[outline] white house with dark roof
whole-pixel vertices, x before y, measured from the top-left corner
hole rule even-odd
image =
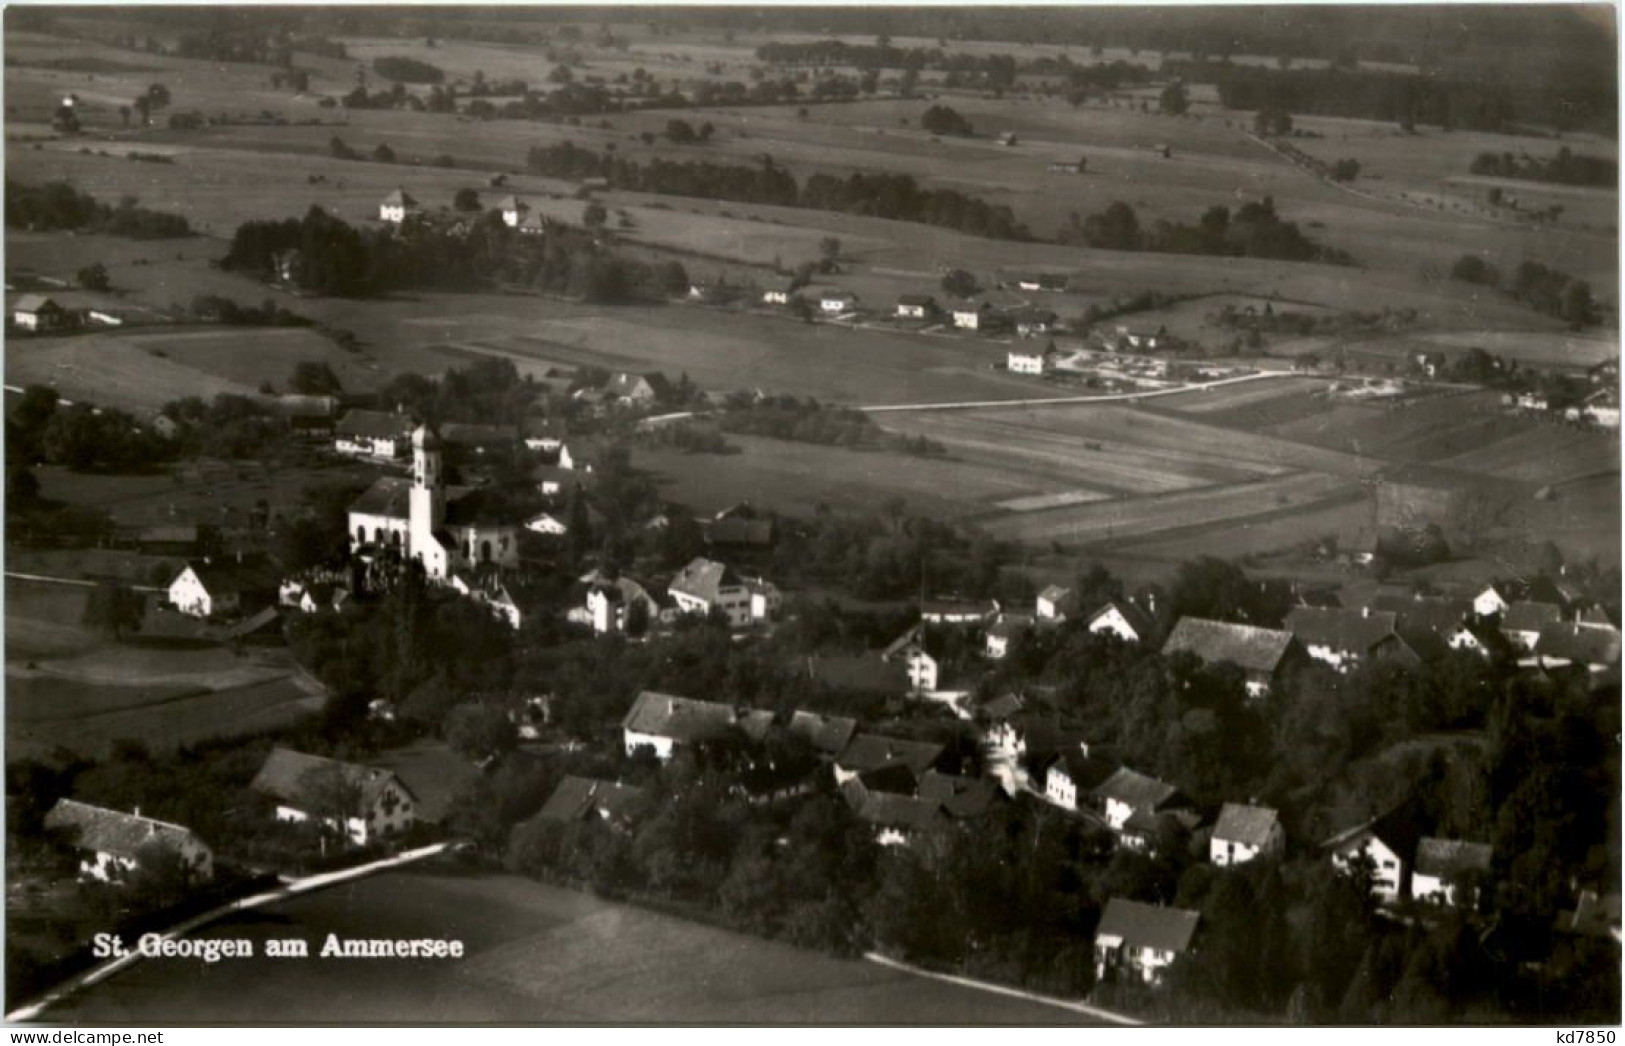
[[[938,309],[934,297],[929,295],[905,294],[898,298],[896,304],[896,315],[901,318],[926,319],[934,315]]]
[[[647,795],[643,789],[617,782],[567,775],[559,784],[532,820],[543,822],[565,823],[598,820],[616,828],[626,828],[647,810]]]
[[[629,757],[641,750],[649,750],[662,761],[670,759],[679,746],[719,741],[740,735],[759,742],[765,736],[774,719],[771,710],[737,709],[732,706],[653,691],[644,691],[639,695],[623,721],[624,748]]]
[[[1183,652],[1193,654],[1206,665],[1229,662],[1241,668],[1246,678],[1245,687],[1250,698],[1266,695],[1285,666],[1296,644],[1291,632],[1186,616],[1178,622],[1162,648],[1165,656]]]
[[[404,456],[409,448],[415,425],[412,419],[404,415],[372,410],[350,410],[335,425],[333,448],[337,453],[353,457],[364,457],[393,460]]]
[[[743,578],[722,563],[699,556],[686,565],[667,585],[667,592],[680,613],[705,616],[717,610],[725,614],[731,628],[745,628],[755,623],[769,620],[780,608],[782,598],[777,587],[761,578]]]
[[[499,201],[496,206],[502,217],[504,224],[510,228],[518,228],[531,209],[527,202],[516,195],[509,194]]]
[[[853,312],[857,307],[859,300],[858,296],[852,292],[834,288],[826,288],[818,294],[819,309],[826,315],[837,316]]]
[[[1034,627],[1033,616],[1025,614],[1001,613],[987,628],[984,633],[984,656],[991,660],[1003,660],[1010,652]]]
[[[1277,857],[1283,852],[1285,843],[1284,832],[1276,810],[1260,806],[1227,802],[1222,807],[1210,838],[1209,851],[1211,863],[1221,866],[1235,865],[1261,858]]]
[[[1104,980],[1113,969],[1128,978],[1151,984],[1160,982],[1167,969],[1190,950],[1201,916],[1195,911],[1147,904],[1121,898],[1110,898],[1103,913],[1094,938],[1097,980]]]
[[[1108,825],[1115,831],[1120,831],[1135,813],[1155,814],[1176,805],[1184,805],[1176,786],[1122,766],[1093,789],[1093,796],[1100,805]]]
[[[1069,587],[1051,584],[1042,589],[1035,598],[1035,616],[1042,621],[1060,621],[1078,612],[1076,590]]]
[[[1372,656],[1383,643],[1397,638],[1395,631],[1397,616],[1393,611],[1374,611],[1368,608],[1356,609],[1298,606],[1289,612],[1283,624],[1284,630],[1292,634],[1310,657],[1343,671]]]
[[[340,832],[359,846],[408,830],[416,821],[417,797],[394,772],[277,747],[272,750],[251,784],[251,789],[276,801],[276,820],[286,822],[318,821]]]
[[[1562,608],[1554,604],[1528,601],[1518,601],[1508,604],[1500,613],[1500,631],[1517,652],[1526,653],[1535,649],[1543,629],[1564,619]]]
[[[1409,895],[1410,878],[1421,833],[1417,811],[1413,803],[1406,802],[1371,820],[1339,833],[1322,844],[1334,867],[1346,874],[1353,874],[1363,869],[1368,875],[1368,885],[1373,895],[1385,903],[1393,903]]]
[[[1490,870],[1494,849],[1488,844],[1423,836],[1418,842],[1411,879],[1410,895],[1415,901],[1467,908],[1475,907],[1478,900],[1475,889],[1470,897],[1459,890],[1472,879],[1486,877]]]
[[[938,742],[903,739],[865,733],[856,735],[835,760],[833,767],[835,782],[840,785],[859,775],[891,767],[904,767],[917,778],[938,762],[947,747]]]
[[[210,618],[234,615],[276,599],[277,581],[268,562],[260,557],[214,558],[189,561],[166,589],[168,602],[181,613],[198,618]]]
[[[420,204],[402,188],[396,188],[381,201],[379,207],[379,221],[400,225],[405,222],[407,218],[418,213]]]
[[[789,734],[804,741],[821,754],[832,758],[837,757],[848,747],[856,730],[856,720],[849,717],[829,715],[798,709],[792,715],[786,729]]]
[[[1146,640],[1151,634],[1151,622],[1131,601],[1111,601],[1095,611],[1089,618],[1086,624],[1087,631],[1096,635],[1113,635],[1124,642],[1137,643]]]
[[[79,874],[81,878],[117,883],[127,881],[143,862],[164,849],[177,854],[192,881],[205,882],[213,878],[213,851],[187,827],[133,814],[64,798],[58,801],[45,816],[43,826],[79,851]]]
[[[1087,744],[1080,744],[1075,747],[1068,747],[1057,753],[1044,769],[1042,780],[1044,800],[1061,809],[1075,812],[1085,807],[1097,788],[1114,775],[1115,769],[1107,760],[1090,755]]]
[[[596,578],[588,584],[581,616],[597,635],[619,634],[632,629],[641,620],[645,627],[657,621],[661,610],[659,603],[642,584],[631,578],[622,576],[614,578]],[[577,620],[576,611],[571,610],[570,620]]]
[[[1047,348],[1042,349],[1025,347],[1015,347],[1008,350],[1006,364],[1009,373],[1036,376],[1042,376],[1052,369],[1054,358],[1054,352]]]
[[[12,322],[18,329],[38,332],[62,328],[68,324],[69,313],[53,299],[45,295],[29,293],[18,297],[12,307]]]

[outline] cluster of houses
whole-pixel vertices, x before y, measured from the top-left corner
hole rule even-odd
[[[397,187],[381,200],[378,207],[378,221],[403,228],[413,224],[433,220],[438,217],[451,222],[466,222],[468,217],[448,211],[430,211],[404,189]],[[555,222],[517,195],[509,194],[497,202],[493,209],[500,214],[505,225],[525,234],[541,235],[553,228]]]
[[[111,328],[124,326],[127,318],[126,310],[103,305],[75,306],[66,305],[47,294],[30,292],[18,295],[11,305],[9,317],[12,331],[38,334],[58,332],[87,328]]]

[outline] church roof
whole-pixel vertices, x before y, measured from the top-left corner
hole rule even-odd
[[[353,514],[363,514],[403,520],[409,518],[409,503],[410,481],[404,478],[387,476],[379,478],[350,505],[349,512]]]

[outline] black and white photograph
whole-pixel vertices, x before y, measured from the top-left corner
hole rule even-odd
[[[1614,3],[983,4],[8,5],[4,11],[4,1024],[18,1028],[677,1026],[1423,1028],[1615,1029],[1621,1025],[1621,622],[1619,8]]]

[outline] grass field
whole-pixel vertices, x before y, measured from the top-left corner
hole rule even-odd
[[[425,871],[395,872],[331,888],[218,924],[203,935],[253,939],[302,938],[311,944],[309,961],[257,958],[206,965],[187,960],[148,960],[48,1011],[49,1020],[130,1024],[192,1022],[630,1023],[1011,1024],[1075,1024],[1083,1021],[1076,1013],[923,979],[865,963],[834,959],[512,877]],[[464,941],[466,959],[365,961],[314,958],[329,932],[344,938],[450,938]],[[289,999],[301,1000],[296,1014],[288,1009]]]

